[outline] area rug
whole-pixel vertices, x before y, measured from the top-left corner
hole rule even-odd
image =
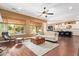
[[[0,49],[0,56],[6,56],[7,52],[8,52],[9,48],[4,46],[1,46]]]
[[[26,46],[25,47],[29,48],[32,52],[39,56],[41,56],[53,49],[59,46],[59,44],[57,43],[53,43],[45,41],[46,42],[40,45],[33,44],[30,40],[27,40],[22,43]]]

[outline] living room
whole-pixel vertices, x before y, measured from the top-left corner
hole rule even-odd
[[[79,23],[79,15],[78,11],[79,7],[78,8],[79,3],[0,3],[0,55],[3,56],[78,56],[79,54],[79,46],[78,48],[79,42],[79,25],[78,27]]]

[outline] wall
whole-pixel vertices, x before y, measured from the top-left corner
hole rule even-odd
[[[43,23],[44,30],[44,34],[50,34],[54,31],[47,31],[47,26],[48,24],[47,23]]]
[[[7,23],[20,24],[24,24],[25,26],[26,32],[25,30],[26,34],[30,35],[29,32],[30,34],[30,30],[29,26],[31,25],[38,26],[42,26],[44,22],[47,22],[41,19],[34,18],[29,16],[19,14],[5,10],[1,9],[1,11],[0,9],[1,15],[3,19],[3,23]]]
[[[79,35],[79,23],[77,24],[71,25],[73,26],[71,30],[73,33],[73,35]]]
[[[79,36],[79,24],[69,24],[73,27],[69,29],[63,28],[62,27],[63,31],[70,31],[74,34],[72,35],[76,35]]]
[[[58,31],[62,31],[60,30],[66,31],[70,31],[74,34],[72,35],[76,35],[79,36],[79,21],[74,19],[74,21],[70,21],[70,20],[65,22],[53,23],[51,22],[50,24],[56,28],[53,30]],[[65,24],[68,22],[74,22],[70,24]],[[70,25],[71,27],[69,30],[67,26]],[[74,23],[75,20],[76,23]]]

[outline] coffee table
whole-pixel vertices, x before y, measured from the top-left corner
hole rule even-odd
[[[24,42],[24,38],[23,37],[20,37],[16,38],[16,43],[22,43],[23,40]]]
[[[31,38],[31,42],[37,45],[42,44],[45,42],[45,38],[41,37],[37,37],[35,38]]]

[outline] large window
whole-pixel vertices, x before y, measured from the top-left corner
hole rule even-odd
[[[3,25],[4,24],[0,23],[0,36],[1,38],[1,34],[3,30]]]
[[[10,36],[15,35],[19,35],[24,34],[24,25],[20,25],[12,24],[8,24],[8,31]]]
[[[31,34],[36,34],[36,26],[30,26],[30,30]]]
[[[41,26],[30,26],[30,30],[31,34],[43,34]]]
[[[7,26],[8,25],[4,23],[0,23],[0,38],[2,36],[2,32],[7,31],[8,31]]]
[[[4,31],[8,31],[10,36],[17,35],[22,35],[26,33],[26,31],[30,30],[30,34],[36,34],[34,35],[38,34],[41,34],[42,32],[41,26],[37,26],[31,25],[28,27],[25,26],[27,25],[19,24],[8,24],[0,23],[0,37],[3,30]],[[30,27],[30,28],[29,29],[29,27]]]
[[[36,32],[39,34],[43,34],[41,26],[36,26]]]
[[[14,24],[8,24],[8,31],[10,36],[14,35],[15,31],[14,28]]]
[[[24,25],[15,25],[15,33],[18,34],[23,34],[24,32]]]

